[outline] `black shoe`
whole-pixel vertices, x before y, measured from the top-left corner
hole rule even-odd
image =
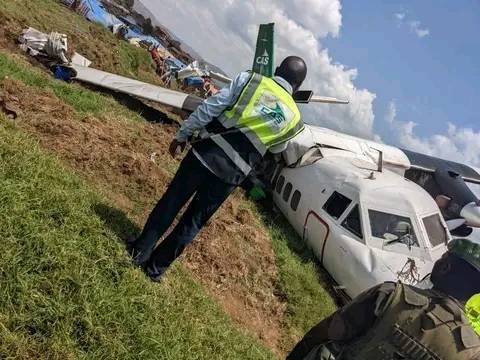
[[[136,265],[141,267],[145,267],[150,257],[150,254],[136,250],[135,248],[132,248],[131,252],[130,250],[130,255],[132,258],[132,262]]]
[[[136,239],[132,238],[127,240],[127,251],[135,265],[143,267],[146,264],[150,257],[151,253],[151,251],[147,252],[138,250],[135,246]]]
[[[155,264],[150,263],[144,267],[144,270],[146,274],[150,279],[151,281],[156,282],[161,282],[162,279],[165,272],[166,272],[167,268],[163,267],[156,267]]]

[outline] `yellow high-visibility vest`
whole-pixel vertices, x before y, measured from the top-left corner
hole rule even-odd
[[[290,93],[272,79],[253,73],[235,103],[224,111],[217,119],[221,125],[222,130],[207,137],[217,144],[244,175],[248,175],[271,147],[284,143],[294,137],[304,128],[298,108]]]
[[[471,297],[467,302],[465,308],[465,312],[473,328],[478,335],[480,335],[480,293]]]
[[[244,88],[236,103],[222,114],[219,119],[227,129],[235,127],[241,129],[245,133],[250,133],[249,139],[254,135],[258,139],[254,142],[263,144],[266,150],[271,147],[286,141],[292,138],[302,130],[304,126],[300,119],[301,115],[296,104],[291,95],[282,87],[272,79],[258,74],[253,74]]]

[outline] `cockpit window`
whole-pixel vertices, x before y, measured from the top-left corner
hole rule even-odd
[[[385,246],[391,245],[397,243],[405,244],[409,247],[420,247],[410,218],[374,210],[369,210],[369,214],[372,236],[385,240],[384,243]]]
[[[345,196],[336,191],[335,190],[326,202],[323,207],[326,212],[335,219],[339,219],[351,203],[351,200]]]
[[[341,225],[348,230],[361,239],[363,239],[363,236],[360,215],[358,203],[351,211],[342,223]]]
[[[434,214],[423,218],[423,222],[428,235],[429,240],[433,247],[442,244],[447,244],[448,239],[446,230],[441,221],[439,214]]]

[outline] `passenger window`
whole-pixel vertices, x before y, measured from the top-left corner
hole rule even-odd
[[[324,205],[323,208],[327,213],[335,219],[339,219],[344,212],[350,204],[351,200],[338,192],[334,191],[333,193]]]
[[[281,193],[285,180],[285,178],[282,174],[278,179],[276,186],[276,191],[278,194],[282,194]]]
[[[283,194],[283,200],[287,202],[288,202],[290,196],[293,188],[291,183],[287,183],[287,185],[285,187]]]
[[[362,239],[363,239],[363,235],[362,231],[360,213],[358,203],[351,211],[342,223],[341,225],[346,229],[358,237]]]
[[[292,204],[290,204],[293,211],[296,211],[298,207],[301,198],[301,194],[297,189],[292,196],[291,203]]]

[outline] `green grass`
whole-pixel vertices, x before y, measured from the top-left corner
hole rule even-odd
[[[59,98],[67,104],[72,106],[78,113],[97,115],[107,112],[115,112],[116,114],[125,115],[140,121],[140,116],[117,103],[111,96],[106,95],[86,89],[79,84],[71,84],[55,79],[47,73],[33,67],[27,63],[20,57],[0,51],[0,78],[9,77],[23,82],[28,85],[39,88],[49,88]]]
[[[272,240],[272,244],[280,277],[281,293],[287,298],[287,315],[285,323],[284,343],[291,345],[314,325],[331,314],[336,310],[336,304],[328,290],[329,286],[324,273],[318,266],[313,253],[297,234],[284,217],[280,214],[273,216],[272,212],[257,206],[255,210],[262,218],[263,222],[267,228]]]
[[[120,239],[103,222],[108,221],[123,231],[133,231],[134,227],[122,213],[111,208],[94,194],[75,176],[65,169],[53,158],[41,152],[34,141],[22,134],[0,114],[0,227],[2,231],[2,254],[0,261],[0,358],[11,359],[23,358],[148,359],[204,359],[211,358],[238,359],[260,359],[273,358],[272,354],[251,338],[238,331],[227,317],[181,266],[176,265],[161,285],[151,284],[139,270],[131,266]]]
[[[131,77],[138,77],[139,73],[142,69],[148,68],[152,63],[150,56],[146,57],[145,54],[147,54],[146,50],[144,49],[134,47],[126,42],[123,41],[118,44],[119,54],[119,58],[120,62],[119,65],[122,69],[122,72],[129,75]]]

